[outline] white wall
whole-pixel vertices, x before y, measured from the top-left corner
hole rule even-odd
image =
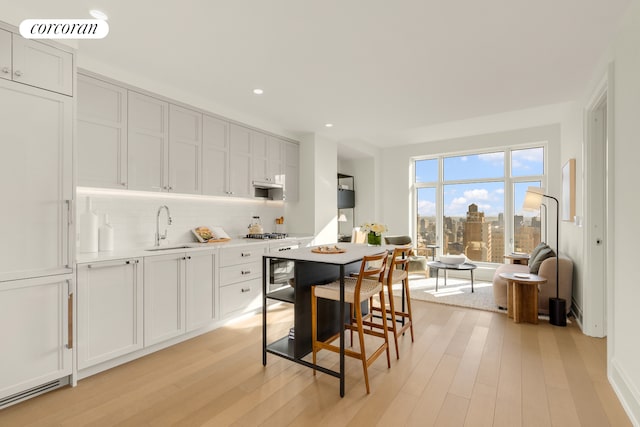
[[[609,370],[610,378],[631,418],[635,425],[640,425],[640,342],[638,330],[638,309],[640,302],[640,288],[637,277],[638,247],[637,243],[640,236],[638,225],[638,214],[640,207],[637,185],[640,148],[640,2],[634,0],[625,16],[622,28],[613,48],[615,73],[614,78],[614,215],[613,269],[614,275],[612,308],[610,330],[608,341],[610,357]]]
[[[327,244],[336,242],[338,233],[337,218],[337,143],[321,136],[316,134],[309,134],[302,137],[300,143],[300,194],[298,203],[287,204],[285,219],[290,231],[302,233],[313,233],[316,237],[314,244]]]
[[[172,225],[168,227],[168,238],[171,244],[191,242],[196,241],[190,230],[199,226],[221,226],[233,239],[245,235],[252,216],[259,215],[266,233],[275,231],[275,218],[282,216],[284,212],[284,201],[262,201],[184,196],[164,196],[160,194],[136,192],[122,192],[118,193],[99,190],[89,195],[83,193],[78,195],[77,202],[78,214],[85,210],[86,197],[91,197],[93,209],[99,216],[100,224],[103,224],[103,216],[106,212],[114,229],[114,250],[154,246],[156,215],[159,206],[165,205],[169,207],[173,221]],[[166,217],[164,211],[161,215],[161,234],[165,228]]]

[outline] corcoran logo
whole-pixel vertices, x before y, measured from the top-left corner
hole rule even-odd
[[[21,22],[19,27],[20,33],[24,38],[33,39],[100,39],[106,37],[109,31],[109,26],[106,21],[97,19],[28,19]]]

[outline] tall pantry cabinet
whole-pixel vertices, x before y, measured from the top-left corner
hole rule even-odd
[[[0,24],[0,69],[4,76],[0,80],[0,140],[2,151],[0,158],[0,192],[3,202],[0,212],[0,322],[0,403],[0,408],[67,383],[72,370],[73,244],[72,203],[73,197],[72,112],[73,104],[71,83],[73,75],[71,52],[42,43],[23,39]]]

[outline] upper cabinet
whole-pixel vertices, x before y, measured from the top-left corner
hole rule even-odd
[[[73,54],[37,41],[25,39],[19,35],[0,29],[0,75],[6,79],[71,96],[73,84]]]
[[[230,167],[229,178],[229,195],[237,197],[251,197],[252,184],[251,181],[251,138],[252,130],[235,124],[230,124],[230,158],[229,163]]]
[[[128,188],[137,190],[158,191],[169,191],[169,166],[168,162],[169,154],[169,104],[158,99],[129,90],[128,95]]]
[[[0,29],[0,78],[11,80],[12,76],[12,51],[11,47],[12,43],[12,35],[10,32]]]
[[[78,74],[77,85],[77,125],[78,185],[82,186],[116,188],[127,188],[127,90],[94,78]]]
[[[298,197],[298,144],[185,107],[105,81],[98,76],[90,76],[80,73],[78,77],[78,184],[82,186],[130,189],[134,190],[254,198],[254,181],[281,184],[287,188],[286,200],[296,201]],[[5,42],[0,36],[0,46]]]
[[[170,104],[169,115],[169,128],[170,132],[169,143],[169,191],[180,193],[198,194],[202,192],[201,178],[202,156],[202,114],[198,112]]]
[[[229,123],[225,121],[204,114],[203,119],[202,169],[202,194],[217,196],[225,196],[229,194]]]
[[[269,183],[278,183],[282,184],[283,162],[283,142],[281,139],[255,131],[251,132],[252,166],[252,181],[261,181]]]

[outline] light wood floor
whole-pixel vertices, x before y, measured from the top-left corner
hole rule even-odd
[[[271,355],[266,368],[261,365],[261,316],[255,316],[173,347],[84,380],[75,388],[67,387],[0,411],[0,426],[159,425],[255,426],[358,426],[362,425],[411,426],[473,426],[478,425],[515,426],[624,426],[630,423],[606,378],[606,340],[585,337],[574,324],[566,328],[554,327],[543,321],[539,325],[515,324],[502,314],[414,301],[416,341],[412,344],[409,335],[401,337],[400,360],[396,360],[392,349],[392,368],[387,370],[384,356],[378,359],[370,372],[372,392],[366,396],[361,366],[357,360],[347,359],[346,397],[340,399],[338,379],[319,373],[315,378],[310,369]],[[269,315],[274,335],[284,334],[291,325],[291,310],[282,307]],[[326,351],[321,353],[323,364],[335,367],[338,357]]]

